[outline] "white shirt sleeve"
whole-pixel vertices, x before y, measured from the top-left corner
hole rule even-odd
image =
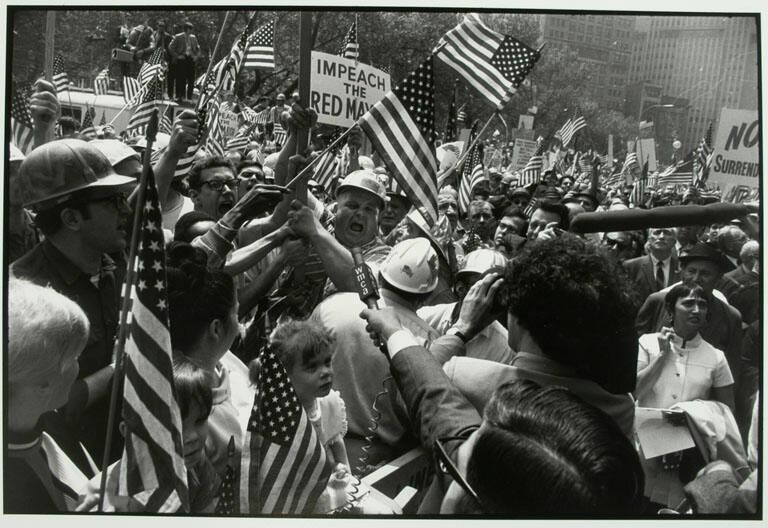
[[[409,330],[405,329],[401,329],[392,334],[387,341],[387,346],[390,358],[391,360],[399,352],[404,349],[413,346],[420,346],[420,344]]]

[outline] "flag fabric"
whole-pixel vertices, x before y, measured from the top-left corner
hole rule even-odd
[[[276,122],[273,125],[273,135],[275,143],[280,146],[284,145],[287,140],[288,133],[287,132],[280,123]]]
[[[524,210],[523,213],[524,213],[526,217],[530,219],[537,208],[538,206],[538,200],[536,197],[532,197],[528,204]]]
[[[525,186],[536,183],[540,180],[543,167],[543,162],[544,142],[542,141],[521,172],[520,177],[519,186]]]
[[[225,153],[223,133],[220,121],[220,103],[213,101],[208,108],[207,122],[208,134],[205,146],[205,150],[209,155],[217,157],[223,157]]]
[[[247,147],[251,140],[251,135],[256,123],[251,123],[245,122],[238,130],[233,137],[228,140],[226,144],[226,151],[242,151]]]
[[[123,94],[124,100],[126,104],[131,104],[135,102],[134,100],[141,89],[141,86],[138,80],[135,78],[127,76],[123,76],[122,80],[123,82]]]
[[[29,101],[32,89],[29,83],[20,84],[14,81],[11,110],[11,141],[26,155],[32,150],[34,139],[34,132]]]
[[[458,204],[460,212],[468,215],[471,192],[476,184],[485,179],[483,161],[484,154],[483,152],[484,148],[482,143],[477,143],[473,148],[470,154],[468,154],[463,165],[461,181],[459,188]]]
[[[145,93],[130,119],[126,129],[126,133],[129,137],[144,134],[148,123],[154,110],[160,102],[159,98],[161,91],[159,78],[155,77],[149,81]]]
[[[138,76],[138,81],[141,86],[145,86],[153,79],[157,77],[162,82],[165,77],[165,63],[164,65],[165,52],[162,46],[156,48],[152,55],[150,57],[140,68]]]
[[[643,166],[641,176],[633,184],[633,188],[630,194],[629,201],[636,207],[642,204],[642,200],[648,184],[648,161],[646,161]]]
[[[109,66],[100,71],[94,80],[94,91],[95,95],[102,95],[106,94],[109,86]]]
[[[693,161],[694,169],[693,168],[695,183],[699,185],[703,185],[707,178],[713,150],[711,146],[712,142],[712,124],[711,122],[704,137],[700,141]]]
[[[635,169],[639,169],[640,167],[636,152],[637,146],[637,139],[636,139],[631,150],[628,150],[621,172],[623,174],[631,174]]]
[[[274,21],[270,21],[258,29],[249,41],[243,64],[243,68],[248,69],[274,69],[275,65],[274,48]]]
[[[586,126],[586,121],[582,116],[577,118],[568,120],[555,135],[555,137],[559,137],[562,142],[562,148],[566,148],[576,133],[577,132]]]
[[[174,171],[174,178],[181,178],[186,176],[191,168],[195,160],[195,157],[199,149],[202,139],[206,132],[207,124],[207,117],[208,113],[207,109],[204,108],[196,111],[196,115],[198,124],[198,141],[196,144],[189,146],[183,155],[179,159]]]
[[[453,96],[449,106],[445,129],[443,136],[443,143],[456,141],[457,137],[457,118],[456,95],[456,90],[454,89]]]
[[[155,513],[189,512],[189,501],[182,438],[182,422],[173,384],[172,349],[170,341],[164,242],[161,211],[153,174],[150,167],[146,190],[146,201],[143,208],[135,214],[142,214],[136,269],[136,284],[129,285],[132,301],[129,334],[125,344],[124,379],[122,416],[126,429],[124,450],[122,455],[118,485],[118,495],[132,497],[144,506],[144,511]]]
[[[82,121],[79,134],[82,139],[94,139],[96,136],[96,130],[94,125],[93,118],[95,113],[95,109],[87,107]]]
[[[466,109],[466,103],[463,103],[458,109],[456,113],[456,124],[457,128],[461,128],[465,123],[467,118]]]
[[[340,49],[339,55],[345,58],[353,59],[357,61],[359,58],[359,48],[357,36],[357,20],[352,25],[347,33]]]
[[[102,115],[99,122],[99,126],[102,127],[106,125],[107,123],[105,114],[105,110],[103,110],[102,113]]]
[[[159,125],[158,131],[170,135],[172,134],[173,127],[173,123],[169,111],[170,107],[167,107],[162,113]]]
[[[234,458],[235,452],[235,438],[231,435],[228,447],[228,462],[217,493],[218,499],[214,512],[217,515],[234,515],[236,507],[236,499],[235,488],[236,472],[234,468],[235,464]]]
[[[330,189],[331,184],[337,174],[337,165],[339,161],[336,153],[330,150],[322,154],[322,158],[315,167],[313,178],[317,183],[323,186],[326,190]]]
[[[293,388],[285,368],[272,350],[266,348],[262,353],[258,387],[242,450],[240,493],[240,509],[243,514],[291,514],[312,513],[318,498],[326,486],[331,472],[331,463]]]
[[[437,221],[437,164],[434,147],[435,134],[434,121],[434,94],[433,61],[431,55],[396,87],[375,104],[358,122],[413,205],[425,208],[430,225]]]
[[[60,54],[56,54],[53,63],[52,78],[57,93],[61,93],[69,89],[69,84],[70,84],[67,73],[64,70],[64,63],[63,58]]]
[[[530,48],[513,37],[500,34],[490,29],[482,22],[477,14],[472,13],[465,16],[464,20],[442,38],[434,55],[453,68],[483,95],[499,108],[503,107],[531,70],[540,56],[539,52]]]

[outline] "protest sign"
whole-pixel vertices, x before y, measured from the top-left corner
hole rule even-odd
[[[713,140],[713,151],[708,180],[709,184],[718,184],[724,192],[734,186],[758,187],[759,181],[759,147],[760,130],[757,111],[753,110],[745,110],[722,108],[716,135]]]
[[[526,164],[536,151],[537,143],[538,142],[519,138],[515,140],[515,144],[513,148],[511,163],[511,170],[515,171],[520,170],[525,167]]]
[[[222,108],[219,115],[220,126],[224,137],[229,138],[233,137],[236,133],[238,129],[238,115],[230,110]]]
[[[318,114],[318,123],[346,127],[350,127],[375,104],[384,97],[390,89],[390,78],[389,74],[365,64],[339,56],[312,50],[311,65],[312,71],[310,97],[310,105]]]

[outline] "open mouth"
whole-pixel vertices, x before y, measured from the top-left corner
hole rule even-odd
[[[356,222],[351,222],[349,225],[350,232],[351,231],[355,233],[362,233],[365,227],[361,224]]]
[[[224,201],[219,204],[218,211],[221,215],[229,211],[233,206],[234,205],[232,201]]]

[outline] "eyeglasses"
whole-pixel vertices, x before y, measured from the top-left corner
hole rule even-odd
[[[221,192],[225,186],[229,187],[231,189],[236,185],[237,181],[234,177],[233,179],[222,180],[218,179],[205,181],[203,184],[209,186],[213,191]]]
[[[444,443],[452,441],[466,441],[467,437],[455,436],[453,437],[447,437],[435,440],[435,453],[438,470],[444,474],[450,475],[469,496],[479,505],[482,505],[477,494],[466,480],[445,450]]]

